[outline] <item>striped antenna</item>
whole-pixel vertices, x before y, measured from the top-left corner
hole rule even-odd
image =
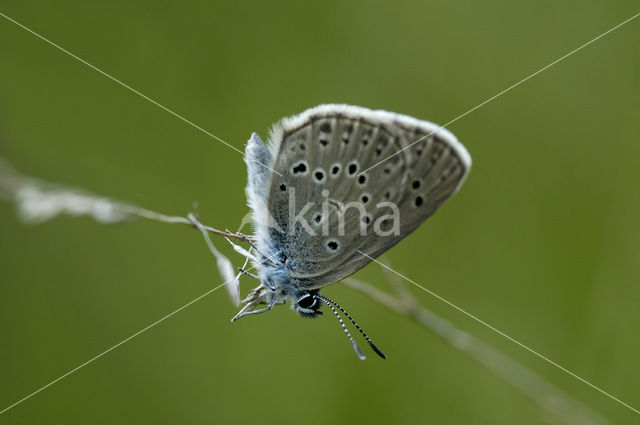
[[[357,355],[361,360],[365,360],[366,358],[355,341],[351,334],[346,327],[341,317],[338,312],[325,297],[320,296],[315,294],[315,297],[323,301],[333,312],[337,318],[341,326],[351,343]]]
[[[319,294],[316,294],[315,297],[319,298],[324,301],[327,305],[331,307],[331,304],[335,305],[353,324],[363,336],[374,352],[379,355],[382,359],[386,359],[386,356],[373,342],[359,326],[351,316],[339,305],[336,302],[329,298]]]

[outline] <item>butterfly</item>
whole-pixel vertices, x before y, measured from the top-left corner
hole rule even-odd
[[[386,357],[343,308],[330,298],[320,294],[321,288],[344,279],[362,268],[408,235],[459,189],[470,169],[472,157],[452,133],[432,123],[396,113],[342,104],[325,104],[307,110],[273,125],[267,146],[254,132],[246,145],[245,157],[248,173],[247,196],[255,231],[250,239],[254,253],[240,249],[253,263],[258,275],[247,273],[261,282],[243,301],[244,306],[232,320],[270,310],[277,304],[289,303],[300,316],[314,318],[323,312],[319,309],[323,303],[335,314],[359,358],[365,358],[343,321],[339,311],[348,318],[380,357]]]

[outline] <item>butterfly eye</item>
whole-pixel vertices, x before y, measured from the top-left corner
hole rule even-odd
[[[313,307],[316,303],[316,302],[315,298],[314,298],[308,294],[304,294],[303,296],[299,298],[297,302],[298,306],[305,309],[309,309]]]

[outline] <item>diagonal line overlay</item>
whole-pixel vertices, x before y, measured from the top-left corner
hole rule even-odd
[[[247,158],[243,152],[229,143],[184,117],[154,100],[104,71],[79,57],[43,36],[1,12],[0,13],[1,16],[23,29],[44,41],[59,50],[80,62],[127,89],[188,124],[205,134],[229,147]],[[251,160],[279,175],[281,174],[264,164],[255,160]]]
[[[486,322],[435,293],[396,271],[379,261],[373,258],[359,250],[357,252],[371,260],[410,283],[464,314],[526,350],[550,364],[556,367],[587,385],[636,413],[640,415],[640,411],[607,392],[567,369],[532,349]]]
[[[374,168],[412,146],[462,118],[485,105],[532,78],[584,48],[640,16],[640,12],[639,12],[605,32],[585,43],[540,69],[505,89],[455,118],[426,135],[422,137],[382,160],[358,174],[359,175],[364,173]]]

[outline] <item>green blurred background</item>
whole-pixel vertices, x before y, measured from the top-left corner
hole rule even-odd
[[[386,255],[397,270],[632,405],[639,408],[640,238],[640,81],[639,18],[450,126],[471,152],[475,165],[462,190],[422,227]],[[404,113],[443,124],[639,11],[637,2],[612,0],[517,2],[496,1],[172,2],[22,1],[2,1],[1,11],[241,149],[252,130],[266,137],[272,122],[320,103],[343,102]],[[200,424],[204,423],[317,424],[385,423],[404,424],[541,424],[548,420],[530,400],[430,333],[338,283],[324,292],[348,308],[390,358],[358,361],[333,317],[301,321],[288,307],[230,324],[235,309],[221,289],[0,416],[1,424]],[[83,188],[168,214],[185,214],[197,199],[202,221],[216,227],[236,229],[245,213],[245,169],[242,156],[0,17],[0,155],[27,174]],[[104,227],[88,219],[59,219],[33,227],[20,224],[10,203],[0,203],[0,410],[219,284],[221,279],[199,233],[181,227],[143,221]],[[616,423],[640,423],[639,416],[428,295],[410,288],[424,305],[529,367]],[[357,275],[384,288],[383,273],[373,264]],[[239,266],[241,259],[218,242]],[[243,280],[244,292],[255,282]]]

